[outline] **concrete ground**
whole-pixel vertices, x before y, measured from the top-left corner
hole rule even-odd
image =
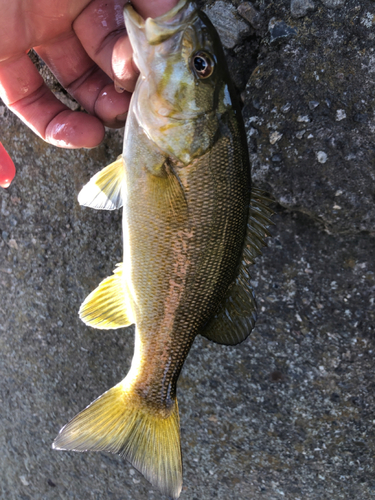
[[[234,7],[247,3],[248,32],[240,25],[226,46],[230,66],[245,68],[235,75],[237,88],[242,94],[255,182],[276,198],[274,237],[251,271],[259,308],[259,318],[251,338],[236,347],[219,346],[199,337],[193,345],[178,384],[184,472],[183,500],[275,500],[370,499],[375,497],[374,434],[375,271],[374,254],[375,242],[371,200],[371,176],[374,172],[371,124],[357,121],[366,114],[371,122],[374,103],[371,87],[363,97],[370,111],[356,111],[343,99],[344,87],[339,87],[334,101],[335,81],[303,93],[311,80],[294,79],[294,68],[275,74],[286,61],[299,63],[298,51],[319,25],[321,38],[342,15],[358,15],[358,22],[345,25],[363,35],[374,2],[364,1],[358,10],[356,1],[337,2],[331,10],[329,0],[318,2],[289,2],[233,2]],[[121,152],[121,132],[108,132],[105,142],[95,150],[66,151],[49,146],[36,137],[0,104],[1,140],[16,162],[17,176],[10,188],[0,192],[0,498],[8,500],[120,500],[163,499],[142,476],[121,458],[103,453],[79,454],[53,451],[50,445],[61,427],[82,408],[123,378],[129,367],[133,349],[133,330],[103,331],[87,328],[76,315],[83,298],[122,260],[121,212],[103,213],[80,207],[75,199],[84,182]],[[268,22],[275,15],[300,34],[294,36],[282,25],[287,37],[267,45],[275,25]],[[363,38],[344,32],[347,49],[370,61],[371,54],[357,49]],[[261,72],[246,73],[246,53],[258,43],[255,65],[260,63]],[[336,40],[327,53],[343,50],[342,40]],[[348,78],[337,77],[342,86],[351,84],[352,72]],[[324,104],[325,91],[336,108]],[[336,112],[345,108],[347,122]],[[231,11],[238,24],[244,20]],[[298,121],[309,113],[309,121]]]

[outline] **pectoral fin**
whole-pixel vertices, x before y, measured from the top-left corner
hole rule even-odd
[[[122,207],[123,203],[122,189],[123,187],[125,176],[125,170],[121,154],[114,163],[109,165],[92,177],[88,183],[83,187],[78,196],[78,200],[81,205],[97,209],[108,210],[113,210]]]
[[[79,315],[83,322],[92,327],[100,329],[115,329],[129,326],[135,322],[130,305],[123,278],[123,265],[119,264],[115,270],[113,275],[103,280],[100,284],[83,302],[79,311]]]
[[[270,218],[274,212],[267,206],[273,201],[268,198],[258,189],[252,189],[250,211],[242,262],[237,277],[228,290],[214,317],[210,321],[201,334],[210,340],[224,345],[235,345],[245,340],[249,335],[255,324],[257,318],[255,297],[250,282],[250,276],[247,269],[249,265],[254,263],[255,258],[261,254],[261,248],[266,245],[265,238],[270,235],[268,227],[274,224]]]

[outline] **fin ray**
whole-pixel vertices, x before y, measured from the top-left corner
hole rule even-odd
[[[125,176],[125,170],[123,162],[122,155],[120,155],[117,160],[106,167],[93,176],[87,184],[83,187],[78,196],[78,200],[81,205],[101,210],[114,210],[122,207],[123,203],[123,193],[122,193]]]
[[[150,481],[152,485],[160,489],[162,493],[176,499],[180,496],[182,485],[182,464],[180,442],[178,405],[176,399],[172,408],[168,411],[148,407],[145,401],[124,386],[123,381],[98,398],[61,429],[52,446],[54,449],[78,451],[103,451],[119,454],[124,457]]]
[[[135,322],[128,298],[123,277],[123,264],[119,264],[114,271],[114,274],[102,281],[96,289],[90,293],[82,304],[79,311],[79,316],[84,323],[92,327],[102,329],[113,329],[127,327]]]

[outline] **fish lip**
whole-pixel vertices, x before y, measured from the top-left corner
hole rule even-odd
[[[132,6],[131,4],[127,3],[124,7],[123,12],[125,19],[126,20],[127,20],[137,27],[137,28],[142,30],[145,26],[145,22],[143,18],[138,14]]]
[[[124,6],[124,14],[125,20],[144,32],[149,45],[156,45],[166,40],[178,32],[196,16],[197,10],[196,4],[190,0],[180,0],[174,7],[164,14],[155,18],[148,18],[145,20],[139,15],[129,3]]]

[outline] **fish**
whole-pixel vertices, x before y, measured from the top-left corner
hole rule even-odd
[[[123,456],[166,496],[177,500],[182,490],[182,466],[179,411],[176,393],[178,377],[195,338],[199,335],[219,344],[236,345],[248,337],[256,322],[256,306],[248,269],[265,245],[273,213],[267,197],[259,190],[251,187],[250,167],[246,137],[239,101],[231,81],[220,39],[208,17],[191,0],[180,0],[176,6],[160,17],[143,19],[129,3],[124,8],[125,25],[134,51],[134,62],[141,71],[130,104],[124,134],[123,152],[114,162],[96,174],[81,190],[77,199],[81,205],[103,210],[123,209],[123,261],[84,301],[79,311],[80,318],[89,326],[108,330],[136,325],[134,353],[129,372],[124,379],[89,405],[61,429],[53,444],[54,450],[105,451]]]

